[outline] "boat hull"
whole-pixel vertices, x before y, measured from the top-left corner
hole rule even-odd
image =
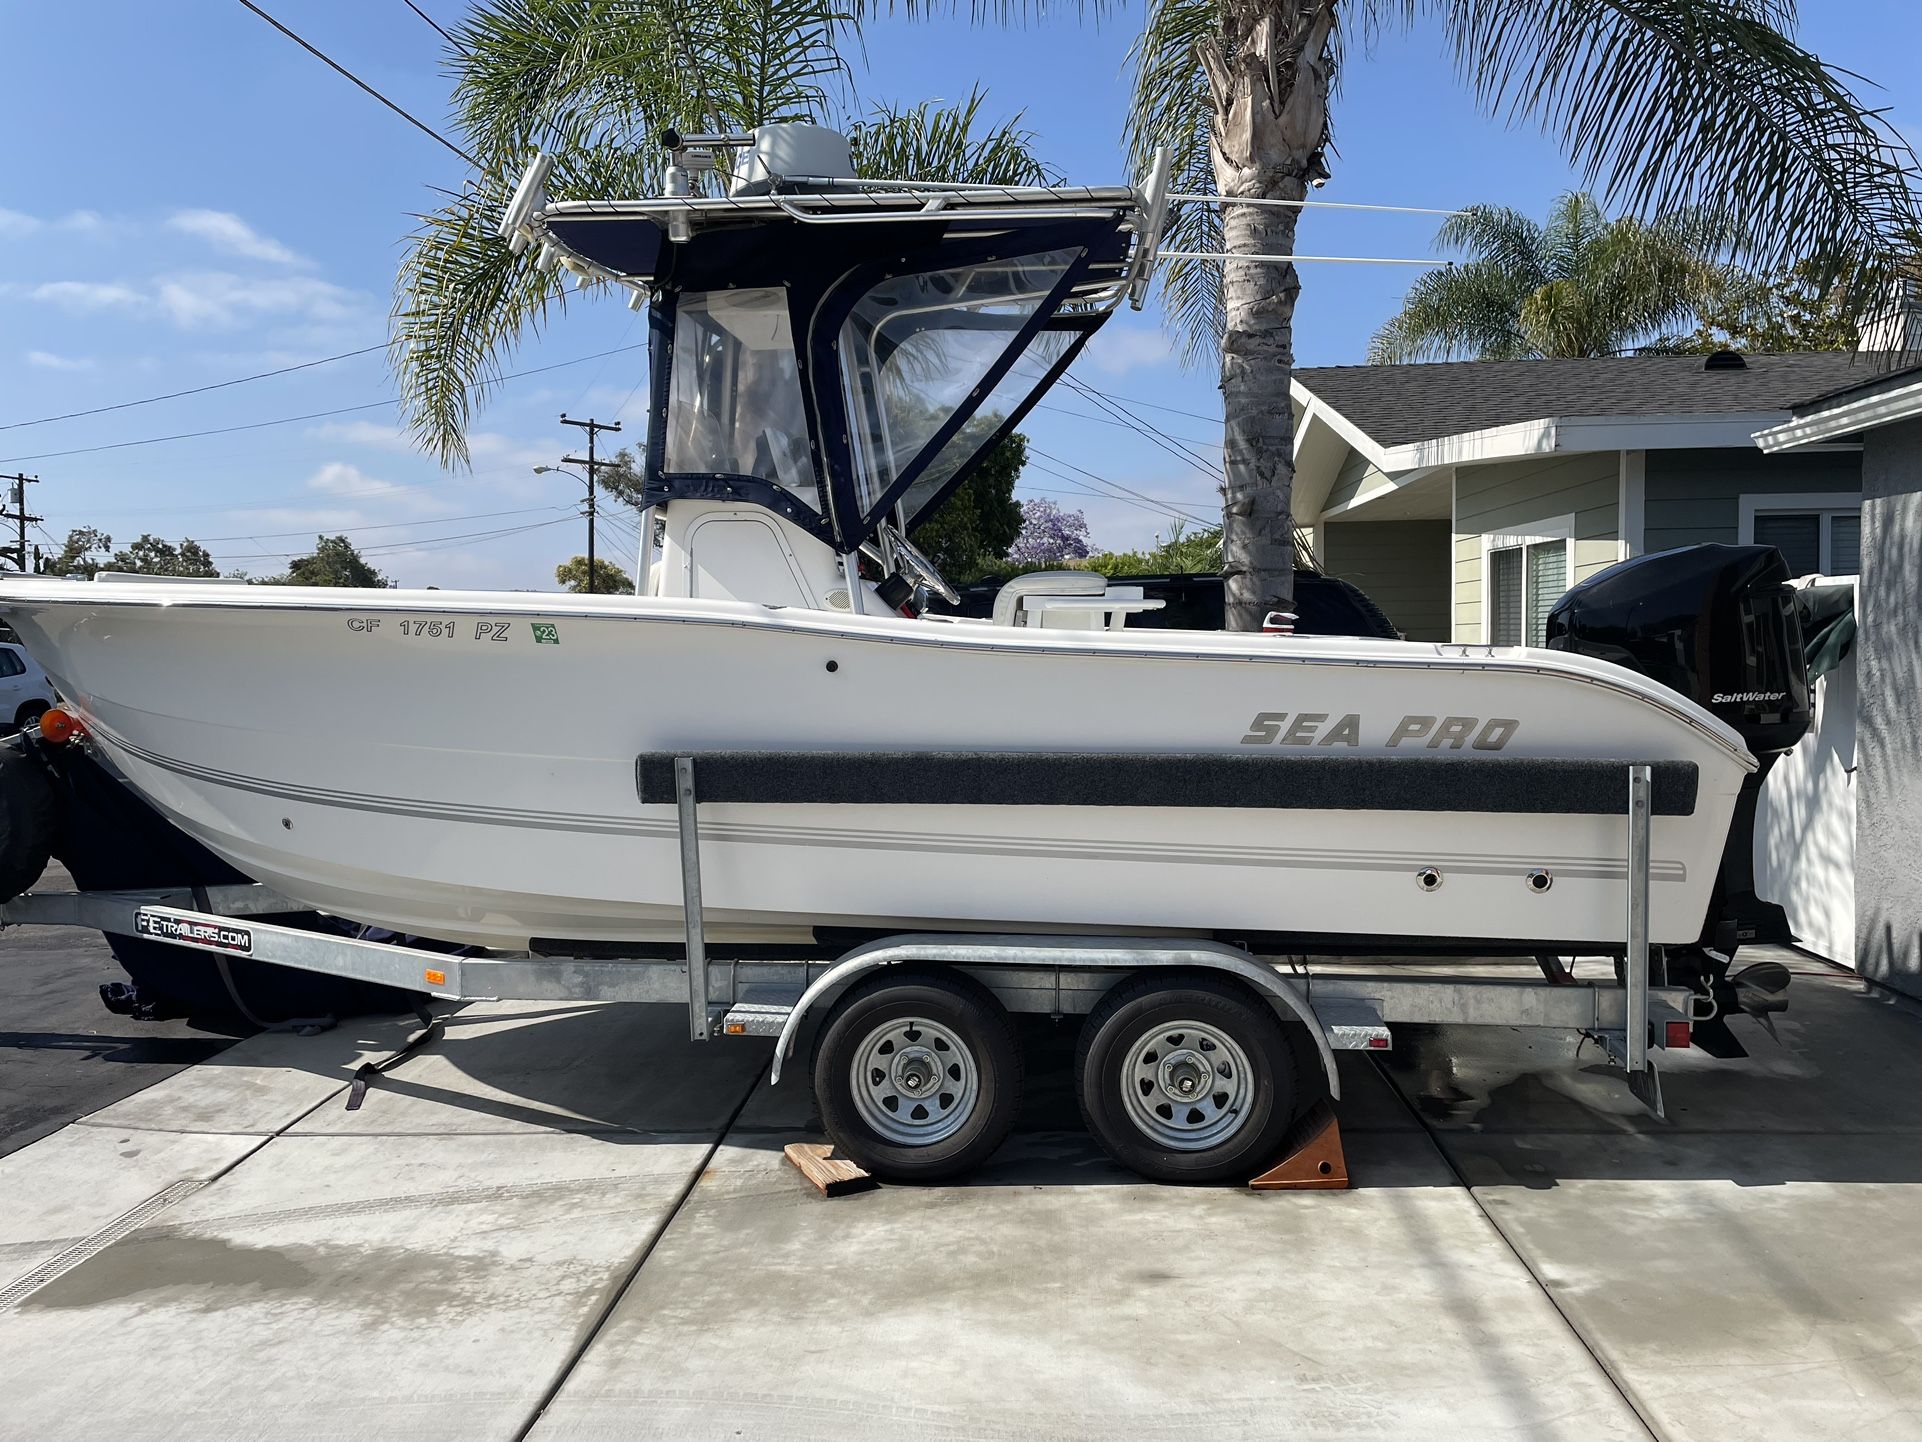
[[[1693,807],[1652,821],[1651,939],[1668,944],[1698,939],[1747,757],[1729,731],[1673,694],[1607,664],[1545,652],[1313,638],[1019,631],[708,602],[447,593],[238,591],[18,581],[0,592],[0,604],[127,781],[171,820],[245,873],[319,909],[409,932],[498,947],[567,940],[649,943],[679,934],[681,881],[676,808],[638,795],[636,757],[720,752],[997,753],[1684,761],[1696,769]],[[1623,933],[1626,829],[1622,815],[1424,810],[1385,793],[1330,807],[1136,805],[1121,787],[1103,805],[712,803],[701,807],[702,877],[710,937],[718,943],[803,940],[818,928],[1148,931],[1564,946],[1618,943]]]

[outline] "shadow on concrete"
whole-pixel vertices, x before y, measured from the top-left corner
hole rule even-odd
[[[1748,1187],[1803,1182],[1922,1183],[1922,1015],[1843,973],[1798,975],[1774,1038],[1746,1017],[1733,1023],[1750,1056],[1722,1061],[1691,1050],[1658,1054],[1668,1117],[1658,1120],[1637,1105],[1594,1045],[1572,1036],[1458,1028],[1398,1028],[1398,1047],[1384,1068],[1469,1183],[1543,1188],[1574,1179],[1726,1180]]]
[[[0,1051],[16,1050],[69,1052],[83,1056],[90,1061],[175,1067],[194,1065],[214,1057],[233,1043],[228,1036],[183,1037],[179,1036],[122,1036],[87,1033],[40,1031],[0,1031]]]

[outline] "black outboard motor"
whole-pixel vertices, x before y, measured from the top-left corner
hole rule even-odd
[[[1568,591],[1548,615],[1546,645],[1604,659],[1646,675],[1694,701],[1737,730],[1762,766],[1743,783],[1705,927],[1707,979],[1727,1012],[1749,1001],[1727,982],[1727,960],[1740,942],[1792,940],[1783,909],[1754,895],[1753,856],[1755,813],[1764,779],[1775,760],[1798,743],[1812,724],[1811,692],[1801,626],[1786,563],[1774,547],[1704,544],[1635,557],[1601,571]],[[1714,1036],[1697,1035],[1713,1051]]]
[[[1603,658],[1646,675],[1691,699],[1737,730],[1764,766],[1799,742],[1812,724],[1811,697],[1800,622],[1785,561],[1774,547],[1703,544],[1641,556],[1613,565],[1573,587],[1553,608],[1547,622],[1547,647]]]

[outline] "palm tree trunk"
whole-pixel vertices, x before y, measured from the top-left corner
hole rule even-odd
[[[1294,435],[1289,396],[1293,314],[1300,286],[1294,265],[1225,261],[1223,292],[1225,326],[1220,384],[1224,406],[1224,566],[1227,628],[1258,631],[1268,611],[1292,609],[1294,548],[1291,503]],[[1219,39],[1200,47],[1213,98],[1213,160],[1218,191],[1224,198],[1302,200],[1325,144],[1335,0],[1230,0]],[[1298,209],[1229,204],[1224,215],[1225,250],[1234,255],[1285,255],[1293,253]]]

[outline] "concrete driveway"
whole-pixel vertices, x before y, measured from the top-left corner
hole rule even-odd
[[[1730,1064],[1689,1056],[1667,1073],[1671,1123],[1645,1120],[1585,1057],[1511,1033],[1415,1035],[1394,1073],[1350,1057],[1342,1113],[1354,1191],[1268,1195],[1146,1186],[1112,1169],[1076,1128],[1064,1085],[1039,1087],[1014,1141],[971,1185],[820,1200],[780,1158],[780,1146],[813,1130],[806,1092],[764,1086],[764,1042],[685,1043],[677,1012],[607,1007],[472,1006],[345,1111],[352,1069],[403,1044],[411,1024],[360,1023],[321,1037],[257,1036],[0,1160],[0,1438],[848,1438],[1171,1439],[1213,1435],[1303,1438],[1922,1438],[1922,1021],[1833,973],[1799,977],[1779,1047],[1744,1023],[1756,1056]],[[1042,1069],[1069,1045],[1042,1025],[1030,1041]]]

